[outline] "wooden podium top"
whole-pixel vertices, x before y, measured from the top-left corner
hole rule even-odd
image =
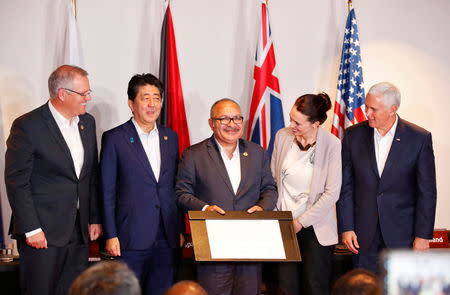
[[[292,215],[291,211],[258,211],[250,214],[245,211],[228,211],[223,215],[216,212],[206,211],[189,211],[188,214],[190,222],[195,258],[198,261],[243,261],[247,262],[256,261],[279,261],[283,262],[300,261],[300,254],[296,235],[293,228]],[[279,231],[276,224],[271,224],[273,229],[277,229],[274,232],[283,245],[279,244],[278,249],[284,250],[284,254],[285,258],[265,258],[263,256],[255,258],[238,258],[232,257],[228,258],[221,256],[212,257],[211,248],[214,245],[223,245],[223,244],[211,242],[209,238],[214,233],[208,233],[207,220],[222,220],[226,222],[233,220],[240,221],[255,220],[261,220],[261,223],[271,220],[278,221]],[[226,248],[237,247],[242,241],[237,238],[252,233],[243,231],[234,235],[228,235],[229,239],[225,241]],[[268,238],[257,244],[258,250],[263,249],[267,246],[264,241],[274,242]],[[240,248],[235,248],[235,253],[239,252]],[[272,248],[267,250],[268,257]]]

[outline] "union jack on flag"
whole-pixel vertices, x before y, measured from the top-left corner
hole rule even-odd
[[[271,38],[271,31],[269,21],[269,16],[267,4],[265,0],[261,0],[261,6],[262,12],[261,25],[257,47],[253,79],[254,77],[254,85],[250,109],[248,126],[247,139],[252,141],[260,145],[267,150],[270,158],[273,150],[274,139],[277,131],[284,127],[284,122],[279,83],[276,71],[276,65],[273,42]]]
[[[332,133],[342,140],[344,131],[347,127],[366,120],[364,109],[364,105],[365,97],[361,62],[359,37],[354,9],[351,7],[347,20],[343,44],[339,74],[332,129]]]

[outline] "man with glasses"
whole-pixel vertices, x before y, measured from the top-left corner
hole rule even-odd
[[[86,113],[86,103],[91,100],[88,73],[79,67],[65,65],[58,68],[49,76],[48,83],[50,97],[49,102],[13,121],[7,144],[5,167],[5,180],[7,192],[12,211],[12,216],[10,233],[17,241],[20,254],[20,281],[23,294],[66,294],[72,282],[88,265],[88,256],[89,252],[88,241],[97,239],[101,232],[100,218],[97,208],[97,172],[98,164],[95,121],[93,117]]]
[[[276,204],[277,196],[276,186],[270,170],[268,156],[264,149],[254,143],[241,139],[244,127],[243,118],[238,104],[230,99],[221,99],[213,104],[210,111],[210,117],[208,121],[213,133],[211,137],[185,150],[179,168],[176,187],[177,204],[185,210],[201,210],[214,211],[225,215],[227,210],[244,210],[249,213],[265,210],[272,210]],[[197,263],[198,281],[210,295],[219,294],[260,294],[261,274],[261,263],[241,263],[207,262],[208,263]]]

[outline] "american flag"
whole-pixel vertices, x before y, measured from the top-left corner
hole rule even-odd
[[[271,33],[267,3],[265,0],[261,0],[261,8],[262,12],[261,25],[256,52],[256,57],[253,77],[254,79],[254,85],[250,109],[248,126],[247,139],[256,143],[267,149],[270,157],[272,152],[276,132],[280,129],[284,127],[284,122],[279,83],[276,70],[276,65],[273,42],[271,38]]]
[[[353,125],[366,120],[364,109],[364,104],[365,98],[360,50],[359,37],[354,9],[351,7],[347,20],[341,58],[340,68],[337,89],[337,94],[335,103],[334,114],[332,129],[332,133],[342,140],[344,132],[346,127]]]

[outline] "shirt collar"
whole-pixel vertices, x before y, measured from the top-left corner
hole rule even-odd
[[[155,122],[154,127],[149,133],[144,132],[139,125],[135,120],[133,116],[132,120],[132,124],[133,123],[139,136],[144,135],[149,135],[154,133],[154,134],[158,135],[159,133],[157,128],[157,124]]]
[[[222,146],[217,140],[214,135],[214,139],[217,144],[219,148],[220,153],[224,155],[227,155],[225,150]],[[238,140],[235,150],[233,152],[233,157],[232,155],[233,159],[235,156],[239,156],[239,142]]]
[[[395,135],[396,128],[398,124],[398,116],[396,113],[396,118],[394,123],[392,127],[390,129],[385,135],[393,138]],[[377,128],[373,128],[375,129],[375,133],[378,137],[382,138],[385,136],[383,136],[378,132]]]
[[[55,120],[58,126],[65,127],[69,128],[71,126],[71,122],[76,125],[79,123],[79,116],[76,116],[74,117],[70,120],[65,118],[53,105],[49,99],[48,104],[49,108],[51,113]]]

